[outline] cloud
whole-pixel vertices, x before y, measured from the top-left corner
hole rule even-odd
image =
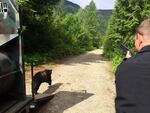
[[[91,0],[67,0],[70,1],[79,5],[83,8],[85,8],[85,6],[89,4]]]
[[[94,0],[94,1],[96,5],[97,9],[113,9],[115,4],[115,1],[117,0]],[[78,4],[83,8],[85,8],[86,5],[90,5],[89,4],[91,0],[67,0],[72,2]]]
[[[95,3],[98,9],[113,9],[115,4],[115,1],[117,0],[94,0]]]

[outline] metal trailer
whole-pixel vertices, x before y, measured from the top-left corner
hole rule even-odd
[[[34,105],[40,101],[46,100],[52,98],[52,96],[50,95],[43,95],[36,97],[35,97],[33,93],[32,96],[27,96],[25,90],[26,90],[25,85],[25,73],[24,66],[23,53],[23,49],[22,38],[20,34],[21,29],[20,25],[19,12],[19,7],[16,0],[0,0],[0,113],[27,113],[32,105]],[[32,78],[33,76],[33,65],[32,67]]]

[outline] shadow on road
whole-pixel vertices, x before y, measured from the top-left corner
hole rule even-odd
[[[48,89],[43,93],[47,93],[51,94],[57,90],[62,84],[63,83],[59,83],[52,85],[48,87]]]
[[[72,65],[78,64],[91,65],[88,63],[103,63],[103,61],[109,61],[107,59],[102,56],[102,54],[89,53],[86,53],[79,55],[75,57],[69,58],[64,59],[63,62],[58,62],[60,61],[56,62],[57,64]]]
[[[43,94],[49,94],[52,96],[51,97],[49,100],[44,100],[37,103],[36,104],[36,108],[35,109],[31,109],[29,113],[44,113],[46,112],[41,112],[41,108],[45,107],[46,104],[53,98],[54,98],[55,95],[52,95],[51,94],[57,90],[62,84],[63,83],[58,83],[50,86],[49,87]],[[38,94],[38,95],[35,96],[37,97],[41,97],[42,95],[42,94]]]
[[[53,99],[48,102],[45,102],[43,106],[42,104],[36,112],[37,113],[62,113],[67,109],[87,99],[93,95],[94,95],[94,94],[82,92],[71,92],[65,91],[61,91],[57,93],[56,93]]]

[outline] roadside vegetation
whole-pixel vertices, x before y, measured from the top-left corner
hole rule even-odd
[[[47,61],[51,61],[58,58],[63,58],[67,56],[79,54],[88,50],[91,50],[95,48],[99,48],[100,46],[100,42],[101,36],[99,31],[101,22],[101,15],[98,13],[94,2],[92,0],[90,3],[85,9],[80,8],[78,11],[71,13],[73,12],[66,11],[64,3],[66,1],[62,0],[61,1],[53,0],[19,0],[20,5],[21,7],[21,11],[22,27],[23,31],[22,36],[24,40],[25,59],[27,63],[31,62],[32,61],[36,62],[37,64],[46,63]]]
[[[33,61],[37,64],[45,63],[52,60],[67,57],[67,56],[76,55],[92,49],[102,47],[104,50],[104,56],[112,60],[114,66],[113,69],[115,71],[117,67],[125,56],[120,47],[121,43],[126,44],[134,52],[134,37],[136,29],[140,22],[145,19],[150,17],[150,0],[117,0],[111,16],[108,22],[102,19],[103,18],[96,8],[95,4],[92,0],[88,6],[84,10],[77,5],[78,9],[75,9],[75,4],[70,5],[66,6],[66,0],[43,0],[45,1],[37,0],[19,0],[21,8],[22,30],[23,28],[22,36],[24,40],[25,59],[27,63]],[[67,7],[72,9],[69,10],[68,11]]]
[[[150,1],[148,0],[117,0],[116,3],[114,11],[113,9],[112,15],[108,23],[107,30],[106,28],[105,36],[103,37],[104,55],[105,56],[113,61],[114,69],[115,72],[116,68],[120,63],[125,56],[121,50],[120,47],[121,43],[123,43],[125,44],[134,51],[134,37],[136,30],[136,29],[141,22],[142,21],[145,19],[150,17]]]

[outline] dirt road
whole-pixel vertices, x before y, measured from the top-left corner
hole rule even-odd
[[[53,81],[53,85],[49,87],[46,83],[42,84],[39,90],[40,93],[48,93],[55,94],[54,98],[43,106],[38,112],[41,113],[115,113],[114,106],[114,98],[115,94],[114,81],[114,76],[111,71],[111,63],[101,56],[102,52],[102,50],[98,49],[97,50],[91,51],[80,55],[75,57],[66,59],[60,63],[54,65],[50,64],[40,66],[35,68],[35,72],[46,68],[52,68],[53,71],[52,76]],[[30,94],[30,79],[31,78],[27,77],[27,93]],[[29,74],[29,70],[28,69],[27,74],[28,75]]]

